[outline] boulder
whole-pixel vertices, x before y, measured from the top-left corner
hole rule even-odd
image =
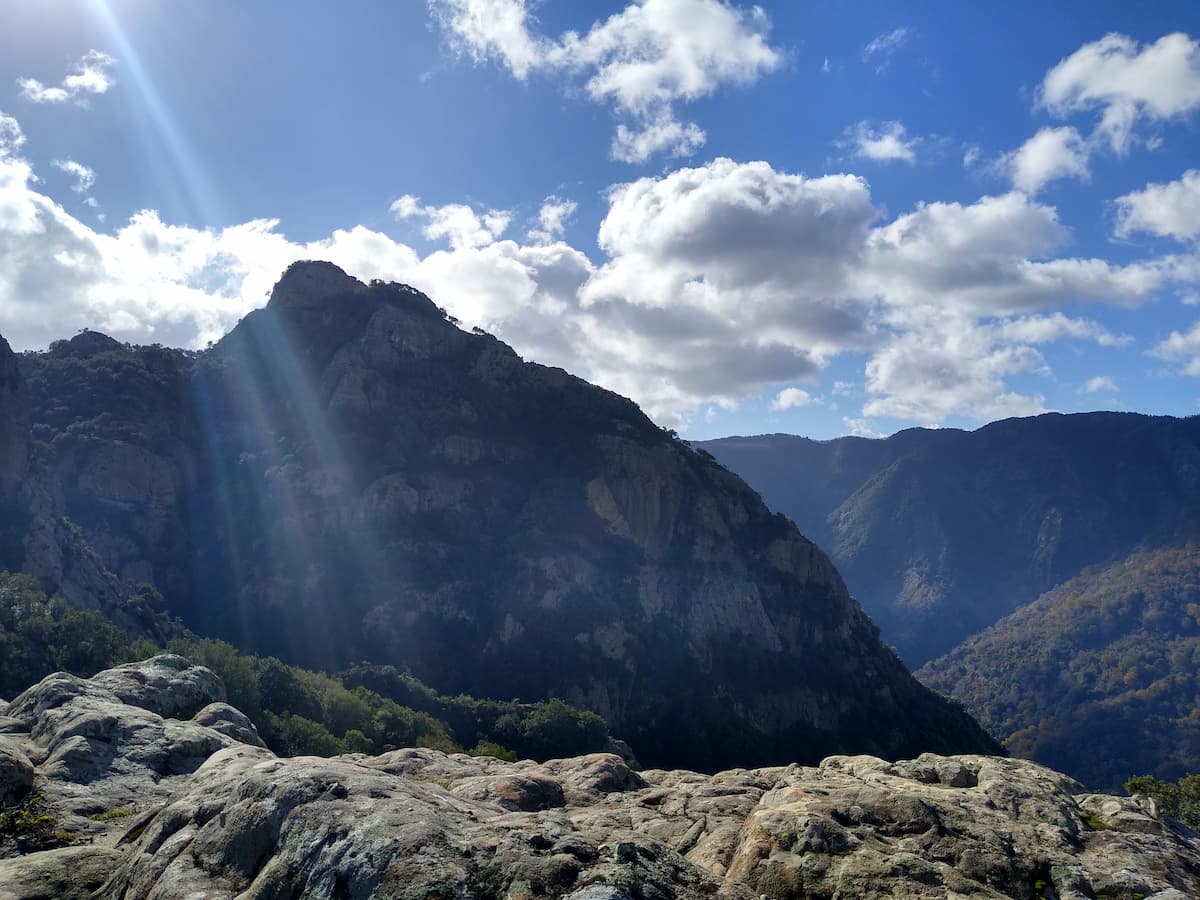
[[[23,799],[32,789],[34,782],[34,769],[28,757],[18,748],[0,740],[0,807],[11,806]]]
[[[262,740],[254,723],[240,711],[226,703],[219,702],[209,704],[199,711],[192,719],[194,723],[210,728],[239,742],[260,748],[266,746]]]

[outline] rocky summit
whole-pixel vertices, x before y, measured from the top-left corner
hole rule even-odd
[[[0,434],[29,423],[27,512],[0,565],[33,573],[77,604],[98,606],[129,628],[148,628],[139,599],[157,597],[198,634],[224,638],[243,649],[334,672],[361,659],[403,668],[443,693],[535,700],[554,695],[602,714],[644,763],[704,769],[818,760],[835,752],[865,752],[892,758],[923,752],[995,752],[997,745],[961,710],[915,682],[851,596],[828,558],[727,469],[654,424],[629,401],[556,369],[528,363],[490,334],[463,331],[427,297],[406,285],[360,282],[327,263],[299,263],[286,271],[267,303],[204,353],[127,346],[90,331],[4,365],[0,411],[15,409]]]
[[[9,804],[36,805],[54,849],[33,848],[9,831],[0,842],[0,900],[75,900],[107,898],[564,898],[594,900],[706,897],[746,898],[1058,898],[1062,900],[1179,900],[1200,895],[1200,836],[1161,816],[1151,800],[1089,794],[1073,780],[1032,763],[995,757],[931,755],[890,763],[874,757],[831,756],[813,768],[796,765],[701,774],[680,770],[631,771],[618,756],[600,754],[536,764],[414,749],[373,756],[278,758],[262,747],[251,723],[219,700],[223,687],[212,673],[175,656],[161,656],[82,679],[54,674],[15,699],[0,718],[0,789]]]

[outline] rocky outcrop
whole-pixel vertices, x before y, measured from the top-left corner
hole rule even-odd
[[[149,822],[106,889],[108,896],[134,898],[187,895],[332,897],[449,896],[588,896],[581,892],[604,890],[631,897],[926,898],[1143,897],[1174,889],[1195,897],[1200,890],[1200,837],[1158,818],[1149,801],[1088,795],[1073,781],[1030,763],[995,758],[926,756],[893,765],[872,757],[832,757],[815,768],[736,770],[709,777],[681,771],[629,772],[617,757],[600,755],[546,764],[510,764],[426,751],[399,751],[375,758],[277,760],[264,751],[241,747],[219,752],[193,777],[192,785]]]
[[[148,660],[104,671],[89,679],[56,672],[12,700],[0,722],[0,789],[7,789],[14,802],[36,789],[48,813],[57,818],[60,828],[76,836],[93,838],[108,831],[114,810],[124,815],[158,806],[214,752],[239,742],[239,738],[187,718],[224,698],[224,688],[213,672],[166,653]]]
[[[220,688],[210,672],[165,655],[83,680],[52,676],[14,701],[17,722],[30,733],[0,733],[0,747],[23,741],[37,762],[37,787],[66,830],[93,843],[0,859],[0,900],[202,897],[382,898],[393,897],[542,897],[575,900],[650,900],[658,898],[918,898],[1175,899],[1200,895],[1200,837],[1160,815],[1151,800],[1088,794],[1075,781],[1032,763],[993,757],[930,755],[892,764],[873,757],[830,757],[818,765],[732,770],[709,776],[681,770],[633,771],[616,755],[600,754],[536,764],[410,748],[375,756],[281,758],[197,723],[162,717],[145,707],[182,714]],[[57,765],[52,749],[79,737],[117,749]],[[238,720],[237,711],[219,705],[196,717],[219,723]],[[92,817],[81,818],[80,784],[90,789]]]
[[[333,672],[362,660],[399,666],[444,693],[539,701],[552,695],[601,713],[645,763],[705,769],[821,758],[833,752],[867,752],[893,758],[922,752],[990,752],[998,746],[959,710],[916,683],[886,647],[824,554],[731,474],[651,422],[631,402],[557,370],[525,362],[495,337],[459,329],[430,298],[405,285],[359,282],[328,263],[299,263],[284,273],[265,308],[252,313],[211,350],[191,355],[159,348],[130,348],[88,333],[21,359],[33,402],[35,428],[54,448],[48,465],[65,507],[105,568],[127,581],[151,581],[190,628],[257,653]]]

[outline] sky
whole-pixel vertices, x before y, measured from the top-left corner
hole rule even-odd
[[[910,426],[974,427],[997,418],[1103,408],[1189,416],[1200,410],[1200,7],[1194,0],[981,3],[787,0],[756,5],[728,0],[348,0],[1,0],[0,5],[0,335],[24,351],[91,327],[128,342],[204,348],[265,302],[281,271],[295,259],[329,259],[356,276],[413,284],[463,322],[495,333],[526,359],[563,368],[636,400],[656,422],[694,440],[732,434],[885,435]]]

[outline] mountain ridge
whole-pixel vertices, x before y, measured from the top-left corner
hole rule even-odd
[[[831,554],[855,595],[908,662],[918,667],[1089,565],[1112,561],[1140,546],[1200,532],[1200,417],[1179,418],[1120,412],[1096,412],[1000,420],[975,430],[909,429],[886,439],[842,438],[822,443],[794,436],[736,437],[696,443],[738,474]]]
[[[819,757],[841,748],[897,755],[930,749],[995,751],[996,745],[964,714],[916,682],[888,650],[823,553],[726,470],[654,425],[630,401],[560,371],[528,363],[490,335],[461,331],[429,298],[407,286],[358,282],[327,263],[300,263],[288,269],[267,303],[206,352],[127,347],[87,333],[19,359],[33,411],[32,435],[48,482],[104,567],[126,582],[148,581],[163,593],[167,610],[198,632],[298,663],[334,671],[360,659],[401,664],[441,691],[539,700],[552,693],[604,715],[644,761],[706,767]]]

